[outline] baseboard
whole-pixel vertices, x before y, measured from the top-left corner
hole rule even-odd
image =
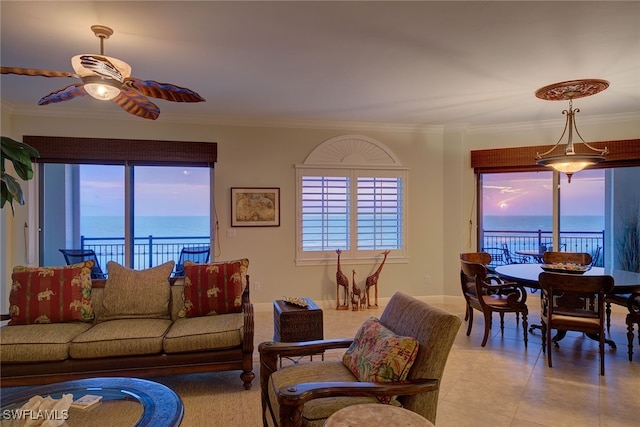
[[[459,303],[463,304],[463,296],[437,295],[434,296],[416,296],[416,298],[429,303],[438,304],[452,304]],[[273,302],[268,303],[254,303],[254,312],[273,312]],[[314,301],[322,310],[335,309],[336,307],[336,300],[324,300]],[[386,306],[390,298],[390,297],[378,299],[378,305],[382,307]]]

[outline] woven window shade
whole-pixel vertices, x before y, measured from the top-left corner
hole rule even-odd
[[[475,150],[471,151],[471,165],[476,173],[509,172],[542,171],[550,169],[536,164],[536,154],[545,152],[552,148],[551,144],[546,146],[532,146],[498,149]],[[606,156],[606,161],[589,168],[608,168],[632,166],[640,166],[640,139],[632,139],[630,140],[622,140],[588,143],[595,148],[600,149],[608,147],[610,154]],[[589,149],[580,143],[574,145],[575,151],[579,153],[589,153]],[[562,154],[565,146],[561,143],[552,154]]]
[[[148,140],[129,140],[119,139],[29,136],[24,136],[23,141],[39,151],[40,157],[35,160],[42,163],[91,164],[122,164],[144,166],[194,166],[213,167],[217,159],[217,143],[211,142],[168,141]]]

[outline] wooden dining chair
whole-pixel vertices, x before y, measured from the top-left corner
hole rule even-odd
[[[555,342],[557,348],[558,342],[552,340],[551,330],[566,331],[577,331],[589,334],[599,342],[600,362],[600,374],[604,376],[604,348],[605,340],[604,323],[604,297],[614,288],[614,278],[608,275],[596,276],[542,272],[539,276],[539,282],[542,290],[541,295],[542,346],[543,352],[547,352],[548,366],[552,367],[552,353],[551,343]]]
[[[627,300],[627,307],[629,312],[626,317],[627,332],[628,344],[628,357],[629,361],[632,361],[633,349],[633,341],[634,337],[633,328],[634,323],[639,325],[638,339],[638,343],[640,346],[640,291],[637,291],[630,294],[629,298]]]
[[[501,333],[504,334],[504,313],[511,313],[522,314],[522,322],[525,348],[527,347],[528,339],[527,321],[528,309],[526,304],[527,294],[524,286],[511,282],[492,283],[488,276],[487,267],[480,263],[466,261],[462,258],[460,276],[462,290],[466,303],[466,315],[465,320],[468,320],[467,337],[471,333],[473,322],[473,309],[482,312],[484,317],[484,334],[481,346],[485,347],[492,324],[492,313],[497,312],[500,316]]]
[[[587,253],[575,252],[564,252],[548,251],[543,253],[542,257],[543,263],[547,264],[560,263],[571,263],[578,264],[586,266],[592,264],[592,258],[591,254]]]

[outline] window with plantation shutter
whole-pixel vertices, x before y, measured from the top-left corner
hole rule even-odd
[[[302,181],[302,251],[319,251],[341,249],[349,249],[350,223],[350,202],[349,177],[315,176],[303,176]]]
[[[327,260],[335,260],[337,248],[342,251],[341,260],[377,258],[383,250],[391,250],[391,257],[402,258],[407,257],[405,225],[406,221],[405,198],[408,172],[382,144],[363,136],[345,136],[329,140],[317,147],[302,165],[297,165],[297,241],[296,260],[297,264],[314,263]]]
[[[369,177],[359,177],[357,181],[357,250],[375,250],[398,249],[402,247],[402,231],[403,227],[402,214],[403,209],[402,200],[402,178]]]

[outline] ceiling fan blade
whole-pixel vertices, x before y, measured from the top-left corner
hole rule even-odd
[[[132,88],[146,96],[162,99],[175,102],[203,102],[206,100],[197,93],[189,89],[166,83],[161,83],[150,80],[141,80],[133,77],[129,77],[124,80],[125,85]]]
[[[76,78],[80,76],[74,73],[59,71],[27,68],[13,67],[0,67],[1,74],[11,74],[32,76],[53,77],[72,77]]]
[[[123,87],[119,94],[112,100],[119,106],[129,113],[142,118],[154,120],[158,118],[160,111],[158,107],[147,99],[146,97],[132,90],[129,90]]]
[[[57,103],[86,95],[87,93],[84,87],[83,83],[75,83],[77,84],[70,85],[58,91],[52,93],[42,98],[38,103],[38,105],[47,105],[53,103]]]

